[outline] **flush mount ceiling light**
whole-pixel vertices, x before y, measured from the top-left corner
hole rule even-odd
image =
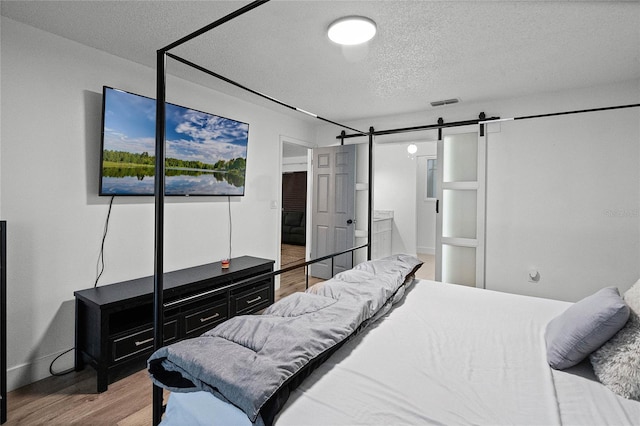
[[[407,152],[412,155],[416,153],[417,151],[418,150],[416,145],[414,144],[409,144],[407,148]]]
[[[328,35],[329,39],[336,43],[344,45],[355,45],[364,43],[372,39],[376,33],[377,28],[375,22],[369,18],[358,16],[349,16],[338,19],[331,24],[328,29]]]

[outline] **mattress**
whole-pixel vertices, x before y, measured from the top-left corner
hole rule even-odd
[[[544,330],[548,321],[566,309],[570,303],[490,291],[418,279],[406,294],[405,299],[381,320],[342,347],[294,391],[275,421],[276,426],[323,425],[352,425],[481,424],[485,425],[636,424],[640,421],[640,403],[616,396],[595,380],[587,362],[566,371],[553,371],[546,362]],[[251,425],[243,412],[205,392],[171,393],[162,425]]]

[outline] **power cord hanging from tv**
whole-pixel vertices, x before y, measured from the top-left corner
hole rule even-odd
[[[101,276],[104,271],[105,264],[104,263],[104,247],[107,234],[108,230],[109,221],[113,203],[115,196],[112,196],[110,200],[108,212],[105,223],[104,229],[98,261],[97,267],[101,268],[100,269],[97,274],[97,276],[94,284],[94,288],[97,287],[98,282]],[[72,372],[75,371],[75,367],[61,372],[53,372],[53,365],[59,358],[75,349],[75,347],[73,347],[61,353],[53,359],[49,366],[49,371],[51,375],[56,377],[63,376]]]
[[[232,222],[231,207],[230,196],[228,196],[228,205],[229,225],[229,252],[228,257],[229,261],[231,259],[232,245]]]
[[[94,288],[97,287],[100,278],[104,271],[105,266],[104,261],[104,247],[106,238],[108,231],[109,221],[112,208],[113,200],[114,202],[115,195],[111,197],[109,205],[108,213],[106,219],[104,229],[98,261],[96,267],[100,269],[97,272],[97,276],[94,284]]]

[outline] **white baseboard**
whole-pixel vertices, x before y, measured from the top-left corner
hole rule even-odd
[[[420,254],[424,254],[435,255],[435,248],[431,247],[417,247],[417,252]]]
[[[7,369],[7,390],[8,392],[19,388],[50,376],[49,366],[54,359],[65,351],[60,352],[38,358],[26,363],[11,367]],[[75,351],[72,351],[60,357],[55,363],[53,370],[55,373],[68,370],[74,367],[75,362],[74,357]]]

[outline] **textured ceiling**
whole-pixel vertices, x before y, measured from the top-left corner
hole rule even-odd
[[[595,85],[640,78],[640,2],[456,1],[282,1],[274,0],[172,51],[176,54],[284,102],[333,120],[341,121],[428,110],[432,101],[459,97],[464,102],[474,102]],[[3,1],[1,5],[1,15],[154,68],[157,50],[246,4],[238,1]],[[365,15],[377,22],[378,35],[364,47],[342,48],[330,42],[326,36],[328,24],[343,15]],[[237,96],[237,89],[169,61],[168,71]]]

